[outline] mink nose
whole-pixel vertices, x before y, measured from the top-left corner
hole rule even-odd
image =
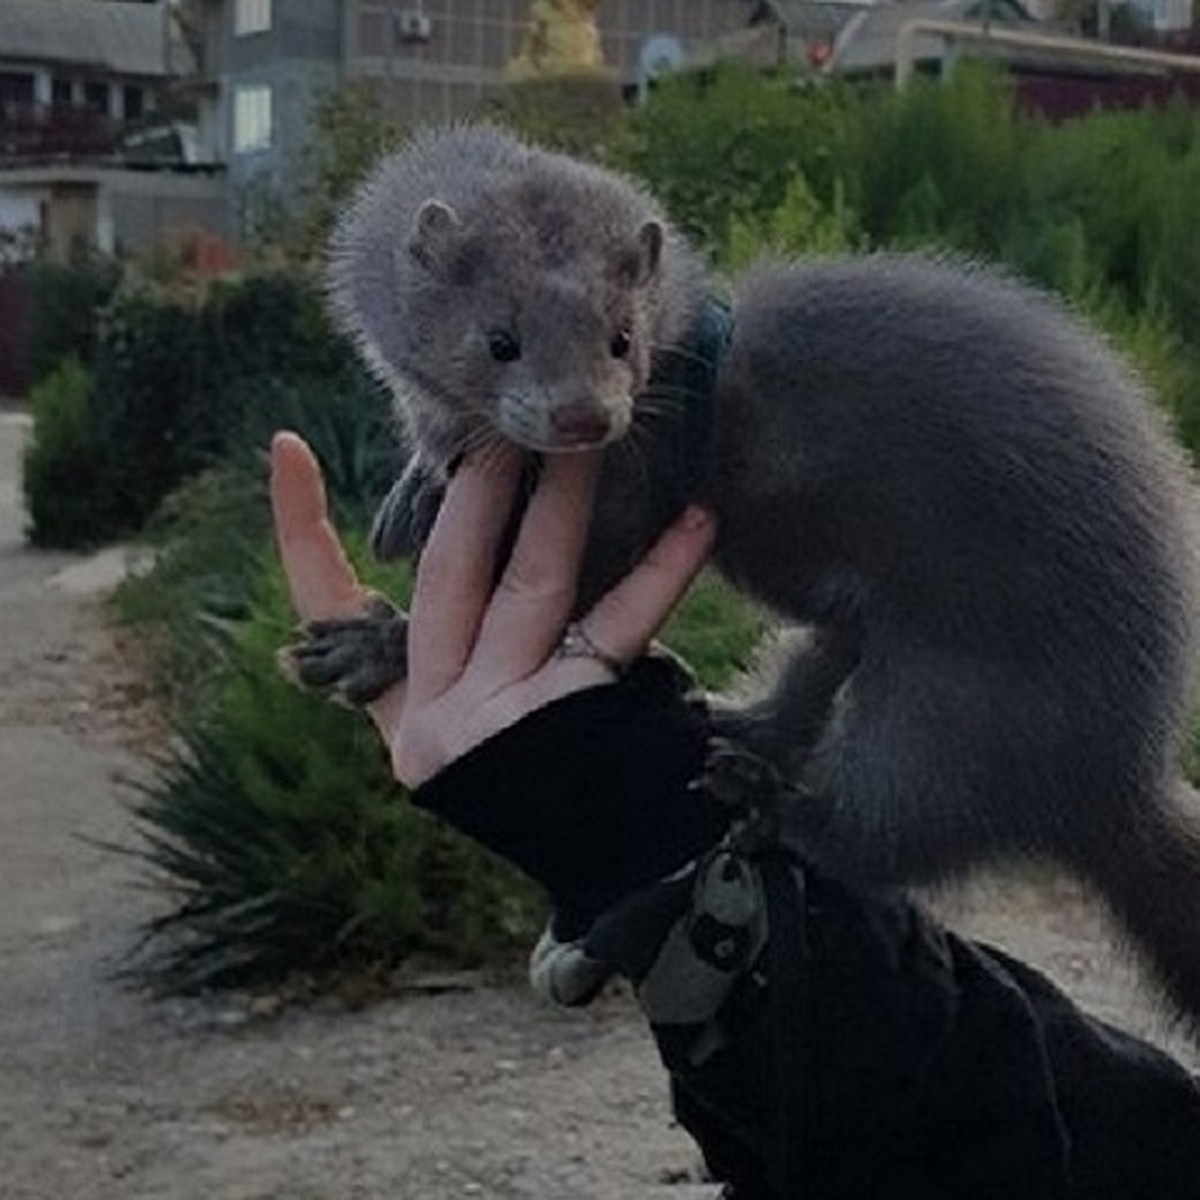
[[[601,410],[585,404],[575,404],[556,409],[551,413],[551,426],[564,444],[587,445],[602,442],[607,438],[612,428],[610,418]]]

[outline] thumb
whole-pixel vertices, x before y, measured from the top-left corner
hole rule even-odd
[[[320,468],[309,446],[296,433],[280,432],[272,439],[270,490],[276,537],[294,608],[302,621],[359,615],[363,606],[363,592],[328,516],[327,499]]]

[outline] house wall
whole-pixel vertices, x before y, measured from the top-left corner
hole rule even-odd
[[[322,95],[337,89],[342,79],[342,0],[271,0],[271,27],[263,32],[239,36],[234,33],[235,0],[222,6],[223,38],[220,81],[223,104],[215,119],[219,122],[234,212],[241,211],[265,197],[288,197],[303,184],[313,108]],[[234,139],[235,95],[240,87],[269,86],[271,94],[271,144],[261,149],[238,152]]]
[[[224,199],[215,190],[208,197],[168,195],[140,192],[116,186],[107,196],[114,247],[119,253],[137,253],[159,244],[177,244],[199,231],[216,231],[223,227]]]
[[[357,78],[375,82],[390,114],[406,125],[468,116],[503,88],[507,63],[517,54],[530,12],[530,0],[272,0],[271,27],[259,33],[234,35],[237,0],[203,0],[205,75],[211,82],[212,105],[201,107],[200,144],[228,166],[229,214],[232,226],[243,230],[268,218],[274,205],[291,202],[303,186],[313,107],[321,95]],[[650,34],[672,34],[688,47],[745,27],[756,6],[753,0],[606,0],[597,11],[605,55],[626,85],[636,84],[640,52]],[[260,149],[237,151],[234,130],[237,88],[256,86],[271,88],[272,127],[270,144]],[[402,15],[420,11],[432,23],[429,40],[408,40],[398,34]]]
[[[218,233],[227,232],[225,189],[221,176],[105,168],[22,168],[0,177],[0,227],[14,229],[31,224],[37,228],[47,256],[56,261],[66,261],[83,246],[111,254],[136,254],[160,243],[177,241],[200,230]]]

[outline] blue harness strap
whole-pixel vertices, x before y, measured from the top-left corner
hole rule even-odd
[[[733,315],[730,306],[721,298],[710,296],[680,343],[659,353],[646,389],[649,394],[661,389],[684,398],[680,448],[680,476],[686,495],[691,495],[706,475],[713,425],[715,384],[721,361],[733,329]]]

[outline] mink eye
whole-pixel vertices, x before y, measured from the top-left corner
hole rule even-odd
[[[518,340],[510,333],[504,330],[492,330],[487,336],[489,349],[492,357],[498,362],[506,363],[514,361],[520,358],[521,350]]]
[[[619,331],[614,335],[610,343],[610,350],[612,357],[619,359],[625,359],[631,350],[632,342],[630,331],[626,328]]]

